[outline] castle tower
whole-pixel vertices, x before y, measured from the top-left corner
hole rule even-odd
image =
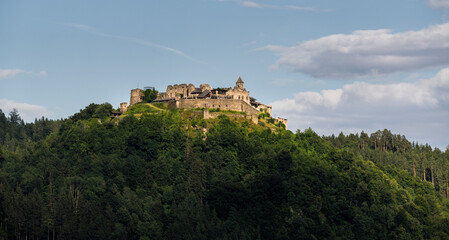
[[[129,106],[131,106],[142,101],[144,96],[144,91],[138,88],[137,89],[133,89],[131,90],[131,94]]]
[[[244,88],[244,83],[241,78],[242,77],[239,77],[236,83],[237,90],[238,89],[243,90]]]
[[[127,105],[128,106],[126,102],[122,102],[121,104],[120,102],[120,112],[124,113],[127,109]]]

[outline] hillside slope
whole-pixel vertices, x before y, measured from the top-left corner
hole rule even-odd
[[[37,125],[29,126],[0,112],[0,129],[8,129],[0,150],[0,237],[7,239],[184,239],[449,239],[449,212],[448,203],[431,183],[421,180],[399,167],[382,163],[374,156],[360,154],[349,147],[337,146],[335,141],[320,137],[310,129],[293,133],[280,127],[255,125],[244,119],[231,119],[227,115],[206,121],[192,111],[168,111],[160,108],[144,113],[136,113],[113,120],[108,120],[108,111],[113,108],[105,104],[91,105],[70,118],[54,122],[42,119],[45,132],[39,135]]]

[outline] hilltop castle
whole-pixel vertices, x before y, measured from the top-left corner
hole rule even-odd
[[[182,84],[168,85],[165,92],[158,93],[156,100],[153,101],[166,103],[169,107],[174,108],[190,109],[195,108],[204,108],[204,118],[214,118],[216,114],[209,113],[208,109],[212,108],[216,109],[236,111],[244,113],[246,118],[250,119],[257,124],[258,120],[258,116],[260,112],[268,112],[271,116],[271,106],[257,102],[255,98],[251,97],[249,91],[245,90],[243,80],[239,77],[236,83],[236,86],[232,88],[211,88],[209,84],[201,84],[199,88],[196,87],[192,84]],[[144,90],[138,88],[131,90],[131,94],[129,106],[131,106],[144,100]],[[120,103],[120,111],[122,112],[126,111],[128,106],[127,103]],[[278,118],[274,121],[281,122],[287,127],[287,120],[282,118]]]

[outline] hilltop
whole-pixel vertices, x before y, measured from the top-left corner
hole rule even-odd
[[[250,97],[250,92],[245,89],[243,80],[239,77],[234,88],[213,88],[208,84],[201,84],[198,89],[192,84],[176,84],[167,86],[166,92],[159,92],[152,87],[145,87],[144,90],[138,88],[131,90],[129,106],[130,107],[136,104],[148,102],[157,103],[165,109],[204,109],[203,118],[206,119],[218,117],[221,113],[228,112],[240,112],[242,117],[249,119],[257,124],[260,118],[261,113],[267,114],[271,119],[270,121],[279,125],[287,126],[287,119],[283,118],[271,118],[271,106],[256,101],[255,97]],[[122,101],[119,111],[113,113],[118,116],[126,112],[128,108],[128,103]]]
[[[239,116],[241,112],[224,112],[215,118],[204,119],[204,109],[165,109],[165,105],[144,103],[134,105],[123,115],[111,118],[110,112],[114,110],[110,104],[92,104],[69,118],[59,121],[40,119],[32,124],[24,124],[16,111],[7,116],[0,111],[0,194],[1,238],[96,239],[391,239],[449,239],[449,206],[441,186],[447,185],[444,173],[448,169],[449,151],[443,152],[412,144],[400,135],[389,134],[385,132],[361,135],[320,137],[311,128],[293,133],[274,123],[269,116],[262,113],[258,124]],[[412,166],[417,173],[415,178]]]

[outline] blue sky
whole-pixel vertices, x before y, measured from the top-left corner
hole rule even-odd
[[[92,102],[99,103],[108,102],[117,108],[120,102],[129,101],[130,88],[153,86],[162,92],[168,84],[185,83],[209,83],[215,87],[231,87],[240,75],[252,96],[264,103],[273,105],[273,115],[288,118],[290,131],[311,127],[318,133],[324,135],[365,131],[370,133],[385,128],[406,136],[409,140],[445,149],[449,142],[449,0],[425,0],[305,1],[281,0],[274,1],[206,0],[162,1],[6,1],[0,1],[0,109],[7,113],[16,107],[24,120],[31,121],[43,115],[50,118],[67,117]]]

